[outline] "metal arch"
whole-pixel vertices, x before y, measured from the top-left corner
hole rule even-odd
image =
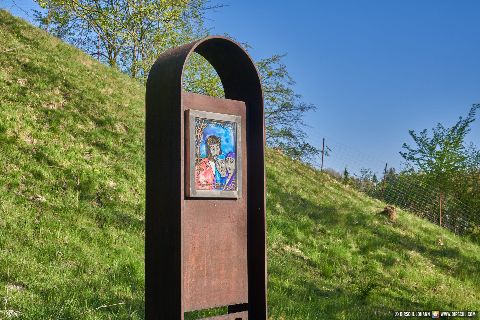
[[[183,319],[182,290],[183,259],[182,254],[182,232],[181,219],[184,195],[183,155],[184,151],[183,136],[182,81],[184,66],[193,52],[200,54],[216,69],[224,88],[225,98],[246,102],[247,125],[246,129],[247,139],[248,169],[247,173],[248,185],[247,217],[248,231],[247,247],[248,257],[248,311],[250,319],[267,319],[266,286],[266,263],[265,174],[264,155],[265,136],[263,96],[259,74],[251,58],[237,43],[224,37],[211,36],[167,51],[160,56],[150,70],[146,88],[146,198],[145,293],[145,314],[147,320],[170,319]]]

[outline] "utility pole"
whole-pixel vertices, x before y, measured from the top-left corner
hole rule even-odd
[[[97,38],[97,60],[100,61],[100,36],[98,33]]]
[[[323,171],[324,162],[325,146],[325,138],[322,139],[322,144],[321,159],[321,171]]]

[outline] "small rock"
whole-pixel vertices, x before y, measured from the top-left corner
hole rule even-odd
[[[0,314],[4,314],[8,320],[8,318],[14,318],[20,316],[20,312],[13,310],[0,310]]]
[[[33,196],[32,195],[29,199],[33,201],[41,202],[43,202],[41,203],[46,202],[46,198],[41,195],[37,195],[39,194]]]
[[[17,284],[8,284],[4,287],[8,290],[11,291],[22,291],[26,288],[24,286]]]
[[[382,214],[388,217],[392,222],[396,221],[397,216],[397,212],[395,207],[391,205],[387,205],[381,213]]]
[[[26,86],[27,82],[27,79],[19,78],[21,79],[17,79],[17,83],[21,86],[23,87]]]

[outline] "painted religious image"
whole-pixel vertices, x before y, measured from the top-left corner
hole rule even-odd
[[[238,187],[239,175],[238,169],[241,168],[238,153],[240,143],[239,139],[240,117],[213,113],[190,110],[190,140],[191,146],[190,155],[194,157],[190,159],[191,169],[190,176],[190,196],[217,197],[237,197],[239,189]]]
[[[232,122],[200,118],[196,117],[195,120],[195,186],[196,190],[224,190],[229,191],[236,190],[236,123]]]

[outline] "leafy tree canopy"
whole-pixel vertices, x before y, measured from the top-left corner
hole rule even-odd
[[[82,49],[103,62],[120,69],[132,77],[145,81],[150,67],[158,56],[167,49],[207,36],[209,32],[204,25],[204,13],[222,5],[210,5],[207,0],[182,0],[178,1],[158,0],[36,0],[45,11],[36,13],[37,21],[48,31]],[[319,150],[307,142],[303,117],[306,112],[315,110],[315,106],[304,102],[301,96],[294,91],[295,83],[282,60],[285,56],[276,54],[257,62],[257,67],[261,76],[264,92],[267,145],[273,148],[279,149],[292,158],[307,160],[318,154]],[[185,90],[218,97],[225,96],[220,79],[211,65],[200,55],[194,54],[186,67],[183,86]]]
[[[444,191],[448,188],[452,179],[453,175],[461,171],[478,162],[478,152],[473,145],[469,146],[465,145],[465,137],[471,130],[470,125],[475,121],[476,113],[480,105],[473,105],[466,118],[460,117],[456,124],[451,127],[446,127],[439,123],[432,131],[431,136],[426,128],[419,133],[417,133],[413,130],[408,131],[415,143],[414,147],[404,143],[403,146],[404,151],[400,153],[410,167],[417,169],[426,174],[426,177]]]

